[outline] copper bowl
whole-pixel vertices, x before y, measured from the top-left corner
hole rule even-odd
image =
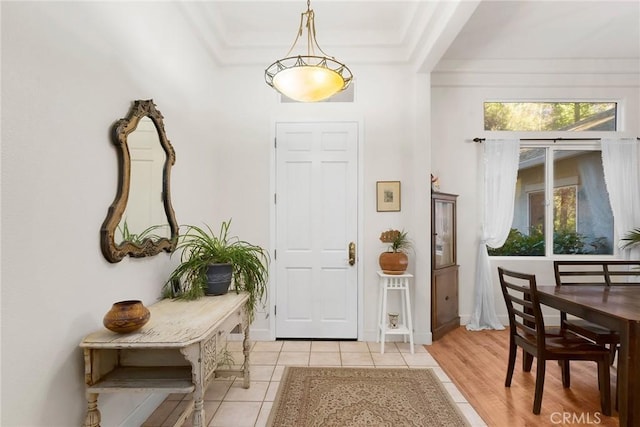
[[[117,333],[128,333],[138,330],[148,322],[150,318],[150,311],[138,300],[127,300],[114,303],[109,311],[105,315],[103,319],[103,323],[106,328]]]

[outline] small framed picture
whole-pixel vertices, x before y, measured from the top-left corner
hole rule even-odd
[[[377,212],[397,212],[401,210],[401,188],[400,181],[377,181]]]

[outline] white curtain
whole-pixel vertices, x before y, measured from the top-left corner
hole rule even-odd
[[[620,239],[633,229],[640,227],[640,174],[639,170],[640,156],[640,142],[635,139],[602,139],[601,149],[604,174],[605,181],[614,218],[615,230]],[[640,259],[640,248],[626,249],[621,252],[623,259]]]
[[[594,245],[599,244],[598,238],[611,235],[611,224],[613,224],[613,214],[607,201],[608,199],[602,163],[602,154],[595,152],[588,152],[581,156],[581,160],[578,164],[579,180],[581,184],[580,191],[584,200],[585,209],[588,213],[579,219],[578,224],[578,231],[592,238],[596,240],[587,243]],[[614,243],[613,238],[605,243],[601,243],[603,247],[597,247],[596,250],[607,248]]]
[[[490,263],[487,247],[496,248],[501,247],[507,239],[513,220],[515,190],[519,163],[520,141],[516,140],[487,140],[483,143],[484,149],[483,159],[484,183],[484,203],[482,229],[477,255],[477,264],[475,282],[475,301],[474,308],[469,322],[466,326],[467,330],[504,329],[495,312],[493,285]]]

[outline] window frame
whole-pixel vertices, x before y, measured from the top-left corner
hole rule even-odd
[[[612,254],[553,254],[554,212],[554,202],[553,204],[554,192],[553,180],[554,174],[554,153],[557,151],[601,151],[601,142],[600,137],[594,137],[593,140],[571,141],[556,142],[548,140],[548,137],[544,137],[537,141],[533,141],[529,140],[520,144],[520,148],[545,148],[545,175],[544,192],[545,214],[544,232],[545,246],[545,254],[528,256],[518,255],[489,255],[490,259],[503,260],[553,260],[598,259],[616,259],[619,255],[619,248],[614,244]],[[612,241],[617,243],[618,239],[615,227],[615,219],[614,217]],[[591,138],[585,135],[585,139]],[[527,222],[529,220],[527,212]],[[560,186],[566,186],[570,184]]]
[[[618,99],[552,99],[554,100],[546,99],[485,99],[482,105],[482,124],[481,128],[486,132],[497,132],[502,133],[507,132],[530,133],[544,133],[548,134],[553,132],[566,133],[568,138],[575,138],[577,135],[591,132],[608,133],[612,133],[620,131],[622,102]],[[614,104],[613,123],[613,129],[606,130],[600,129],[546,129],[531,130],[519,129],[498,129],[492,130],[486,128],[487,104],[582,104]]]

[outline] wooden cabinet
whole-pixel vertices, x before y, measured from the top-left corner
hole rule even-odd
[[[432,339],[437,340],[450,331],[460,326],[460,320],[458,306],[458,273],[456,239],[456,207],[457,195],[433,192],[432,196],[431,209],[431,228],[432,232],[431,251],[431,323]]]

